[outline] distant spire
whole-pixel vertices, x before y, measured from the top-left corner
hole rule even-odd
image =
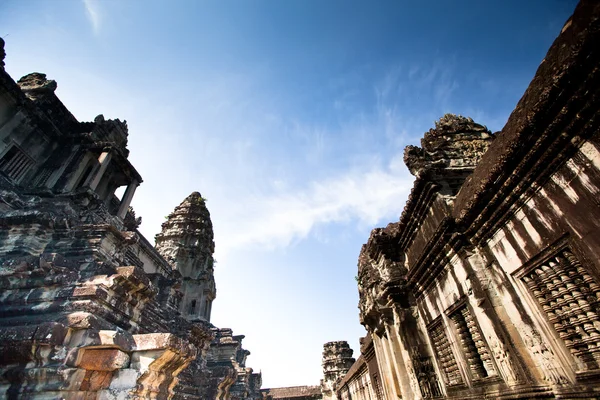
[[[199,192],[193,192],[170,214],[162,225],[162,232],[156,235],[156,248],[163,257],[177,270],[185,277],[196,279],[209,272],[212,276],[213,265],[214,241],[213,229],[209,211],[206,207],[206,201]]]

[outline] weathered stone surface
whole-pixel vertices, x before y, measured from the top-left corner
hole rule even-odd
[[[293,387],[288,387],[264,389],[262,390],[265,400],[318,400],[322,399],[321,386],[297,386]]]
[[[449,180],[454,174],[458,178],[472,172],[479,160],[486,151],[494,137],[486,127],[476,123],[472,119],[452,114],[446,114],[440,120],[435,122],[435,128],[426,132],[421,142],[421,147],[413,146],[406,146],[404,153],[404,160],[411,173],[417,177],[423,177],[427,174],[429,178],[434,180],[438,179]]]
[[[113,371],[119,369],[126,368],[129,364],[130,358],[128,354],[118,349],[97,349],[93,348],[91,349],[84,349],[79,351],[83,354],[79,356],[78,367],[91,371]]]
[[[359,386],[371,381],[371,399],[468,398],[537,398],[594,399],[600,397],[600,300],[600,239],[600,208],[597,199],[600,188],[600,102],[598,98],[600,70],[600,3],[582,0],[549,51],[535,77],[502,131],[493,139],[487,129],[466,118],[447,115],[425,134],[421,148],[409,147],[405,153],[406,164],[417,179],[399,221],[373,231],[358,260],[359,318],[370,334],[362,349],[364,363],[357,363],[338,384],[337,397],[356,399]]]
[[[337,400],[336,392],[337,384],[349,371],[356,359],[352,358],[353,351],[346,341],[336,341],[323,344],[322,366],[323,370],[323,379],[321,382],[323,400]]]
[[[161,232],[156,237],[156,249],[184,278],[181,289],[183,296],[180,305],[180,313],[190,320],[199,319],[210,321],[212,302],[216,296],[216,290],[213,273],[214,267],[213,251],[214,253],[213,231],[209,212],[206,207],[205,200],[197,191],[189,196],[167,217],[167,221],[163,223]]]
[[[194,192],[171,215],[158,239],[158,251],[137,230],[141,220],[129,206],[141,177],[128,160],[126,121],[106,119],[100,114],[91,122],[79,122],[55,95],[56,82],[39,73],[29,74],[16,83],[4,70],[2,61],[0,72],[0,324],[0,397],[14,398],[117,399],[211,399],[218,392],[221,399],[255,399],[261,384],[260,375],[245,367],[245,358],[249,353],[241,348],[241,337],[236,337],[235,358],[217,365],[207,363],[209,346],[215,353],[226,341],[214,341],[219,331],[210,324],[210,306],[216,295],[213,274],[213,236],[210,216],[200,195]],[[123,186],[127,187],[121,199],[115,196],[116,189]],[[0,62],[4,59],[4,40],[0,44]]]

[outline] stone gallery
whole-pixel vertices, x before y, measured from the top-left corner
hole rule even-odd
[[[400,220],[372,232],[358,259],[359,318],[369,334],[362,342],[362,358],[336,386],[339,400],[452,398],[457,399],[599,399],[600,394],[600,1],[582,0],[538,67],[537,73],[501,131],[494,133],[472,119],[446,114],[423,137],[420,147],[407,146],[403,159],[416,180]]]
[[[209,323],[215,297],[213,228],[204,197],[192,192],[165,220],[153,246],[138,230],[141,220],[129,205],[142,178],[128,159],[126,122],[97,116],[93,122],[79,122],[55,95],[57,83],[36,72],[15,82],[4,70],[4,41],[0,39],[0,365],[0,399],[316,399],[363,400],[406,399],[598,399],[600,393],[600,2],[582,0],[558,36],[502,131],[494,133],[470,118],[449,114],[440,118],[417,146],[407,146],[403,159],[416,180],[400,220],[374,230],[358,256],[359,320],[367,330],[356,361],[346,341],[329,342],[323,346],[323,380],[313,386],[261,389],[261,376],[245,365],[249,352],[242,347],[243,336]],[[126,189],[120,198],[114,194],[120,186]]]

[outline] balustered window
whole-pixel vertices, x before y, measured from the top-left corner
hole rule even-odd
[[[576,370],[581,371],[598,369],[600,364],[600,287],[596,280],[569,249],[565,248],[528,271],[521,278],[541,306],[550,322],[576,361]]]
[[[443,321],[439,318],[429,329],[429,334],[438,359],[441,365],[441,369],[444,376],[445,381],[448,386],[463,384],[463,379],[449,342],[448,338],[444,329]]]
[[[384,398],[383,390],[380,382],[378,374],[373,374],[372,378],[375,395],[377,400],[383,400]]]
[[[0,159],[0,170],[16,182],[23,178],[34,164],[34,161],[15,145],[13,145]]]
[[[473,380],[482,379],[496,374],[489,349],[473,316],[466,304],[465,304],[451,314],[450,319],[454,322],[462,348],[464,352]]]

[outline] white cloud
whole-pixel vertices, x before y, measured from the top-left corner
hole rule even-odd
[[[92,26],[94,34],[98,34],[100,30],[102,19],[101,10],[100,12],[99,2],[96,0],[83,0],[84,5],[85,7],[86,15]]]
[[[310,183],[306,188],[293,192],[278,193],[270,195],[257,195],[240,200],[240,206],[233,210],[234,215],[228,215],[228,221],[219,221],[215,224],[219,236],[219,258],[230,250],[248,246],[257,246],[265,248],[284,247],[311,234],[320,226],[333,223],[343,223],[355,221],[359,224],[373,225],[383,220],[398,218],[413,179],[400,167],[401,163],[394,159],[385,167],[376,166],[362,171],[354,171],[320,181]]]

